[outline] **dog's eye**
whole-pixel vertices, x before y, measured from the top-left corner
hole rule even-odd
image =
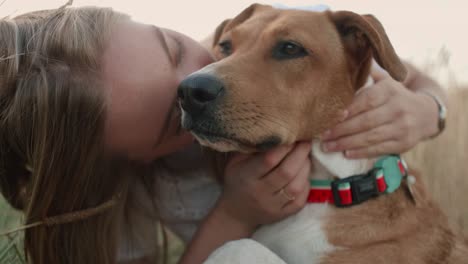
[[[299,44],[291,41],[281,41],[274,47],[273,52],[273,57],[280,60],[291,59],[293,59],[303,57],[308,55],[307,51]]]
[[[232,52],[232,44],[230,40],[226,40],[221,42],[217,45],[221,48],[220,49],[221,53],[227,56],[229,56]]]

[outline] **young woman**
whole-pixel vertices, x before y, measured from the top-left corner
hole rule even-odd
[[[282,219],[302,208],[307,195],[307,176],[310,170],[309,143],[298,143],[293,146],[282,146],[265,153],[231,156],[223,176],[225,182],[222,191],[215,183],[199,147],[188,133],[179,129],[178,110],[175,100],[176,87],[184,77],[213,61],[209,52],[198,43],[179,33],[166,29],[134,22],[125,15],[104,8],[62,8],[55,10],[34,12],[0,22],[0,190],[11,204],[25,212],[25,250],[30,263],[148,263],[157,255],[153,223],[160,221],[190,243],[181,263],[201,263],[213,250],[227,241],[250,236],[257,226]],[[349,157],[402,151],[411,147],[421,140],[437,133],[437,105],[430,96],[417,93],[382,75],[376,85],[382,86],[382,92],[360,95],[349,110],[345,122],[323,136],[332,141],[324,145],[327,150],[356,149]],[[401,120],[410,128],[414,120],[418,125],[407,135],[391,129],[384,137],[362,143],[363,136],[382,126],[398,125]],[[411,89],[432,89],[434,93],[440,93],[436,84],[413,70],[406,85]],[[409,105],[399,103],[406,99]]]

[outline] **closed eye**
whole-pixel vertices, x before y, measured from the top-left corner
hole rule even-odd
[[[291,41],[279,41],[274,47],[272,53],[273,58],[280,60],[286,60],[299,58],[304,57],[308,55],[308,53],[304,47],[303,48],[301,44]]]

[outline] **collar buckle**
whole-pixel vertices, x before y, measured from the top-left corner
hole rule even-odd
[[[338,207],[346,207],[354,205],[359,204],[370,199],[379,195],[380,194],[379,189],[377,185],[376,178],[376,174],[378,169],[372,169],[366,174],[360,174],[341,179],[334,180],[331,184],[331,188],[335,205]],[[344,185],[348,184],[351,192],[351,199],[344,200],[340,194],[340,186],[344,186]]]

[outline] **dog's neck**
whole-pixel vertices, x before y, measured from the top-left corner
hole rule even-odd
[[[312,147],[312,154],[313,170],[310,176],[311,179],[331,179],[338,178],[342,179],[353,175],[367,173],[373,166],[376,160],[377,159],[347,159],[342,152],[326,153],[320,149],[320,140],[314,140]]]
[[[311,179],[331,179],[338,178],[342,179],[354,175],[367,173],[373,166],[377,159],[347,159],[342,152],[326,153],[320,148],[320,140],[313,140],[312,150],[311,155],[312,153],[313,170],[310,176]],[[368,89],[375,82],[369,74],[366,84],[360,89]]]

